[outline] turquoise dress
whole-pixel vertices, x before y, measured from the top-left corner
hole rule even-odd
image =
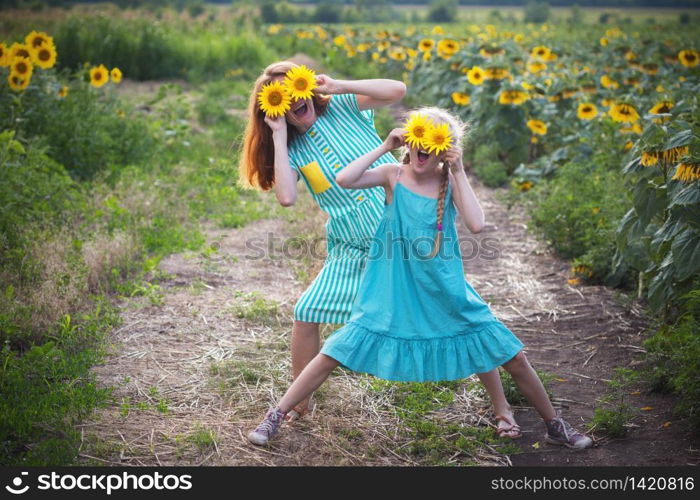
[[[370,247],[367,263],[349,322],[330,336],[323,345],[322,352],[352,370],[371,374],[386,380],[423,382],[461,379],[473,374],[487,372],[513,358],[525,345],[499,320],[465,278],[455,221],[456,210],[452,197],[452,188],[448,185],[443,218],[443,236],[438,254],[430,259],[436,228],[436,199],[419,195],[397,181],[391,205],[386,205]]]

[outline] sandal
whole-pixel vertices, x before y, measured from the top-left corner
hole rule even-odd
[[[308,413],[309,413],[310,409],[314,406],[314,404],[311,399],[309,402],[309,406],[305,407],[306,408],[295,407],[286,414],[285,421],[288,422],[293,422],[299,420]]]
[[[524,435],[519,431],[521,431],[520,426],[508,417],[501,415],[497,415],[495,418],[496,421],[503,421],[509,424],[511,427],[497,427],[496,430],[498,437],[504,438],[517,439],[521,438]],[[515,435],[509,435],[510,432],[515,432]]]

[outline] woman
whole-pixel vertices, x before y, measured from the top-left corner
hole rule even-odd
[[[246,184],[266,190],[273,189],[280,204],[290,206],[296,202],[296,183],[302,177],[315,201],[329,216],[326,226],[327,240],[327,258],[320,272],[295,305],[291,345],[293,379],[297,377],[308,363],[319,353],[319,323],[343,324],[348,321],[366,259],[370,241],[383,212],[385,197],[383,187],[361,190],[342,189],[335,181],[336,172],[353,160],[382,144],[374,126],[374,109],[389,105],[402,99],[407,91],[404,82],[386,79],[337,80],[325,75],[317,76],[317,87],[312,98],[294,100],[285,115],[270,119],[258,107],[257,96],[263,85],[275,80],[282,81],[288,71],[298,65],[287,60],[269,65],[256,81],[249,102],[249,116],[239,168],[241,180]],[[309,402],[306,398],[289,413],[288,419],[299,418],[307,411]],[[386,153],[369,168],[397,161],[390,153]]]

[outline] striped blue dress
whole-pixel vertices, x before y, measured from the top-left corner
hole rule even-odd
[[[358,190],[341,188],[334,179],[337,172],[354,160],[379,146],[383,141],[379,138],[374,125],[374,113],[372,109],[360,111],[355,94],[334,94],[331,98],[325,111],[304,134],[297,136],[288,146],[289,164],[304,181],[317,204],[329,217],[325,226],[327,239],[327,256],[323,267],[312,283],[299,299],[294,307],[294,320],[307,322],[343,324],[348,321],[366,261],[371,240],[383,212],[385,193],[382,187]],[[392,153],[385,153],[370,168],[384,164],[397,162]]]

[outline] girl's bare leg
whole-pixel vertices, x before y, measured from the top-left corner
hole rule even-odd
[[[491,370],[492,371],[477,374],[487,391],[494,407],[494,413],[498,416],[504,416],[513,423],[516,423],[511,407],[506,399],[498,369],[498,368]],[[509,437],[516,437],[520,432],[514,429],[511,431],[506,431],[505,435]],[[507,422],[499,421],[498,428],[510,428]]]
[[[535,408],[540,415],[545,421],[549,421],[557,416],[544,387],[540,379],[522,351],[520,351],[514,358],[502,365],[510,374],[516,383],[521,392]]]
[[[291,340],[292,372],[292,377],[295,381],[309,363],[319,352],[320,346],[319,323],[311,323],[299,321],[294,321]],[[311,394],[299,402],[294,409],[300,414],[304,413],[308,407]]]
[[[311,395],[327,378],[334,369],[339,366],[339,362],[327,355],[318,353],[308,364],[295,380],[281,399],[277,406],[282,412],[288,412],[303,401],[307,401]]]

